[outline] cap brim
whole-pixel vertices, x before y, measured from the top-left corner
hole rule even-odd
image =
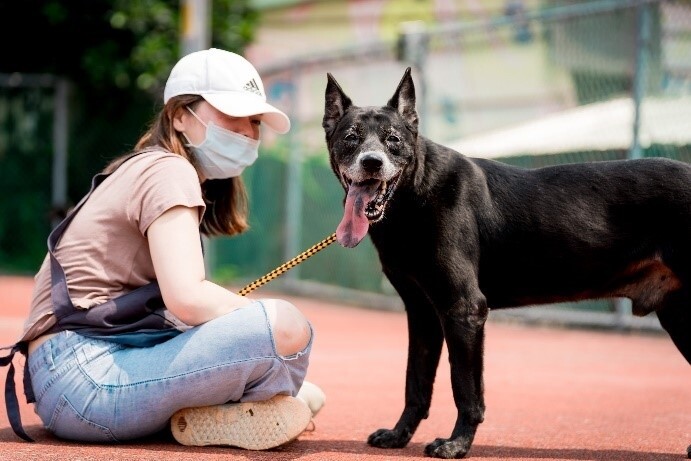
[[[225,92],[216,94],[210,93],[202,94],[205,100],[215,108],[224,114],[236,117],[243,117],[257,115],[261,114],[263,122],[273,130],[281,134],[288,132],[290,128],[290,121],[286,114],[275,107],[250,94],[244,93],[231,93]]]

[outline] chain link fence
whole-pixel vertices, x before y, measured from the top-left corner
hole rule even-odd
[[[270,98],[290,114],[294,125],[288,137],[268,141],[256,165],[245,174],[251,198],[251,232],[236,238],[214,240],[213,273],[217,280],[239,286],[261,276],[333,232],[341,219],[344,193],[330,169],[321,125],[327,72],[333,74],[356,105],[381,105],[391,97],[406,67],[412,65],[423,135],[473,157],[486,157],[529,168],[562,163],[659,156],[691,161],[691,1],[606,0],[582,2],[547,0],[526,6],[524,2],[509,0],[502,16],[470,22],[437,24],[403,23],[397,41],[365,43],[356,47],[307,56],[261,69]],[[333,296],[382,308],[401,309],[403,305],[383,276],[376,252],[367,238],[355,250],[333,245],[271,283],[274,287],[315,296]],[[533,319],[621,327],[656,327],[655,318],[633,319],[619,300],[598,300],[519,311]]]
[[[251,201],[250,232],[232,239],[221,238],[209,241],[208,262],[213,280],[239,287],[259,278],[335,231],[342,216],[344,193],[329,165],[321,123],[327,72],[332,73],[356,105],[384,105],[392,95],[406,67],[412,66],[423,135],[472,157],[484,157],[529,168],[565,163],[659,156],[691,162],[691,0],[675,0],[505,0],[503,14],[455,24],[440,17],[434,25],[417,22],[401,23],[397,40],[362,43],[350,48],[309,55],[260,68],[270,100],[290,114],[294,126],[288,135],[274,138],[267,132],[257,164],[244,173]],[[2,202],[5,219],[0,221],[0,258],[26,268],[21,255],[43,253],[53,209],[65,204],[65,185],[53,178],[52,186],[42,179],[66,170],[61,122],[67,119],[60,111],[61,82],[45,76],[31,76],[18,84],[15,75],[0,75],[4,98],[0,113],[0,160],[18,140],[28,140],[35,144],[16,147],[20,159],[0,171],[0,186],[6,198],[21,193],[31,194],[33,207],[18,207],[12,199]],[[327,296],[380,308],[403,309],[399,298],[383,276],[377,254],[368,238],[352,250],[333,244],[266,286],[314,296]],[[634,319],[620,300],[599,300],[507,312],[500,315],[515,315],[532,320],[623,327],[657,327],[655,318]],[[35,162],[35,151],[52,151],[55,165]],[[25,131],[50,132],[52,124],[54,137],[18,136]],[[22,173],[37,170],[35,176]]]

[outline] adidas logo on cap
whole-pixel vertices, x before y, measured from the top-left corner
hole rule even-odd
[[[252,79],[243,86],[243,90],[251,92],[256,94],[259,96],[263,96],[255,80],[253,79]]]

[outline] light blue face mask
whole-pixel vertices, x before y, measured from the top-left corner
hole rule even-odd
[[[229,130],[219,127],[212,122],[204,123],[191,108],[187,107],[191,114],[207,128],[204,141],[197,145],[192,144],[187,136],[183,133],[196,157],[202,175],[207,179],[222,179],[240,176],[246,167],[251,165],[257,160],[260,142]]]

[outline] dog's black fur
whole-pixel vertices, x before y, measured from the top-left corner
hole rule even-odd
[[[355,247],[368,231],[380,257],[382,269],[402,298],[407,312],[409,339],[404,410],[393,430],[381,429],[369,435],[368,444],[379,447],[404,447],[422,420],[428,416],[435,375],[444,340],[450,353],[452,390],[459,415],[449,439],[438,438],[424,449],[427,455],[443,458],[461,458],[468,452],[485,409],[483,394],[483,357],[484,325],[490,309],[594,298],[629,297],[635,314],[641,316],[654,312],[687,361],[691,360],[691,164],[663,159],[627,160],[564,165],[537,169],[522,169],[490,160],[469,158],[419,135],[414,86],[409,67],[389,103],[381,107],[355,107],[330,73],[325,94],[324,128],[332,168],[346,190],[345,213],[336,235],[343,246]]]

